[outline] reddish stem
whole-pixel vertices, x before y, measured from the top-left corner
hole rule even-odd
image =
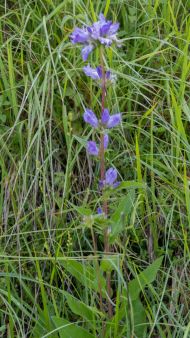
[[[100,51],[100,55],[102,72],[102,92],[101,111],[103,112],[105,108],[106,88],[106,76],[104,64],[103,54],[103,50],[101,47]],[[105,179],[105,162],[104,141],[104,133],[101,134],[100,147],[100,174],[102,183]],[[107,273],[107,290],[109,299],[108,300],[108,312],[110,319],[112,316],[112,305],[110,301],[111,297],[111,278],[110,273]],[[108,237],[108,228],[106,228],[104,232],[104,251],[107,255],[110,251],[110,249]],[[104,199],[103,202],[103,211],[106,217],[108,216],[108,204],[106,199]]]
[[[98,278],[98,285],[100,300],[100,308],[103,314],[104,307],[103,306],[102,287],[100,277],[100,269],[97,256],[97,243],[96,238],[92,227],[91,229],[92,238],[93,242],[94,254],[96,262],[96,270]]]

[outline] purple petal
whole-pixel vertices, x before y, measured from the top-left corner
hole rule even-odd
[[[97,69],[90,67],[90,65],[86,65],[88,66],[83,67],[83,70],[85,74],[95,80],[99,79],[99,75]]]
[[[97,212],[98,214],[102,214],[103,212],[102,208],[100,207],[98,207]]]
[[[113,35],[114,34],[118,31],[120,24],[116,22],[117,23],[113,23],[110,27],[108,33],[109,35]]]
[[[87,150],[89,154],[94,156],[98,156],[99,152],[99,150],[96,144],[96,142],[92,141],[88,141],[87,144]]]
[[[87,26],[87,29],[89,33],[92,33],[92,27],[91,26]]]
[[[88,45],[87,45],[83,48],[81,53],[82,55],[83,61],[87,61],[89,55],[92,51],[94,48],[94,46],[90,44]]]
[[[102,78],[102,67],[100,66],[99,65],[96,69],[100,79]]]
[[[117,126],[120,122],[121,124],[121,114],[119,113],[117,114],[115,114],[111,116],[110,117],[108,121],[106,126],[107,128],[111,128]]]
[[[117,170],[113,168],[109,168],[106,172],[105,177],[105,183],[108,185],[114,186],[113,185],[117,178]]]
[[[103,188],[105,185],[105,181],[100,180],[99,183],[99,189],[103,189]]]
[[[104,137],[104,149],[107,149],[109,141],[109,137],[108,134],[105,134]]]
[[[112,72],[108,71],[106,73],[106,79],[109,80],[111,75],[111,73]]]
[[[108,80],[110,80],[113,85],[115,83],[117,79],[117,75],[112,73],[110,73],[110,76]]]
[[[109,38],[109,36],[106,38],[100,37],[99,39],[100,43],[106,46],[111,46],[112,42],[113,42],[112,39]]]
[[[110,118],[109,111],[108,109],[104,109],[102,113],[101,120],[102,123],[105,124],[109,121]]]
[[[95,128],[98,127],[98,120],[96,116],[92,110],[88,109],[86,109],[83,115],[84,120],[85,122],[90,124],[91,126]]]
[[[95,40],[98,40],[100,36],[100,32],[101,26],[102,25],[100,21],[96,22],[91,26],[92,29],[91,38]]]
[[[113,184],[113,188],[117,188],[120,184],[122,182],[117,181]]]
[[[100,13],[99,15],[99,19],[102,24],[103,21],[103,24],[106,20],[105,17],[103,13]]]
[[[77,27],[72,33],[70,37],[73,44],[78,43],[82,43],[82,44],[87,42],[89,39],[89,34],[85,29],[81,29]]]
[[[107,34],[109,31],[111,27],[112,23],[111,21],[107,21],[109,22],[105,22],[105,25],[104,23],[100,29],[100,32],[101,36]]]

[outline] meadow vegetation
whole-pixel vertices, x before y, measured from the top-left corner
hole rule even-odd
[[[0,333],[1,337],[110,338],[190,338],[190,241],[190,96],[190,59],[189,54],[190,32],[190,0],[6,0],[0,2],[0,237]],[[102,222],[95,217],[101,198],[98,190],[99,164],[86,153],[86,142],[91,136],[91,130],[84,122],[82,117],[85,107],[99,108],[99,92],[94,90],[93,82],[85,76],[79,48],[71,44],[69,37],[75,27],[95,21],[101,11],[111,20],[120,22],[119,38],[123,41],[121,48],[111,48],[107,50],[107,63],[117,76],[116,84],[109,88],[107,99],[111,110],[122,112],[122,125],[116,129],[111,130],[111,146],[106,155],[108,164],[117,167],[122,183],[111,195],[109,205],[112,230],[110,237],[113,252],[105,257],[102,234]],[[112,299],[113,317],[108,316],[106,278],[107,271],[111,274]],[[90,57],[92,67],[98,65],[98,52]],[[100,306],[99,282],[101,286],[103,300],[103,312]],[[93,252],[93,233],[97,239],[97,252]]]

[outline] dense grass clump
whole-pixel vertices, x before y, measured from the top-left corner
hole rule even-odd
[[[0,332],[3,337],[108,338],[141,337],[181,338],[190,337],[190,289],[189,285],[190,233],[190,133],[190,88],[189,84],[190,68],[189,46],[190,40],[189,0],[122,0],[63,0],[5,0],[0,3],[0,231],[1,238],[0,247]],[[123,43],[120,49],[107,49],[108,66],[117,73],[117,82],[108,92],[107,99],[113,112],[122,111],[122,127],[111,133],[111,149],[106,154],[108,163],[118,168],[122,185],[111,195],[110,208],[112,231],[110,238],[113,248],[110,255],[104,256],[101,220],[94,216],[101,199],[97,188],[99,168],[98,162],[87,155],[85,147],[91,131],[83,122],[82,117],[85,106],[100,109],[99,94],[82,72],[83,62],[78,49],[70,43],[69,37],[74,27],[94,21],[100,12],[120,23],[119,37]],[[108,317],[106,278],[107,271],[111,274],[111,300],[114,316]],[[90,63],[96,67],[98,55],[92,55]],[[100,285],[103,299],[103,312],[100,306]],[[93,245],[94,235],[97,241],[97,252]]]

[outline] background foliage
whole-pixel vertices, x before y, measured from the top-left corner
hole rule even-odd
[[[190,333],[189,286],[190,168],[190,145],[189,128],[190,124],[189,75],[190,68],[189,49],[190,33],[189,0],[95,0],[63,0],[6,0],[0,3],[0,194],[0,229],[1,233],[0,252],[0,333],[6,337],[102,337],[102,320],[105,324],[105,337],[188,337]],[[114,308],[114,317],[110,320],[99,310],[96,262],[89,225],[89,214],[95,213],[99,202],[96,177],[99,169],[98,164],[87,156],[84,145],[90,133],[81,120],[84,106],[99,107],[98,95],[92,95],[92,85],[83,74],[80,51],[70,43],[69,36],[74,26],[95,20],[100,11],[121,24],[120,35],[124,45],[118,50],[108,51],[109,67],[114,69],[118,77],[117,83],[108,93],[109,106],[115,111],[121,110],[123,118],[122,128],[113,133],[111,149],[107,154],[109,163],[118,167],[123,185],[111,198],[113,257],[101,261],[101,282],[103,293],[106,293],[104,271],[111,270]],[[100,225],[95,220],[96,233],[100,232],[98,243],[99,256],[103,257]]]

